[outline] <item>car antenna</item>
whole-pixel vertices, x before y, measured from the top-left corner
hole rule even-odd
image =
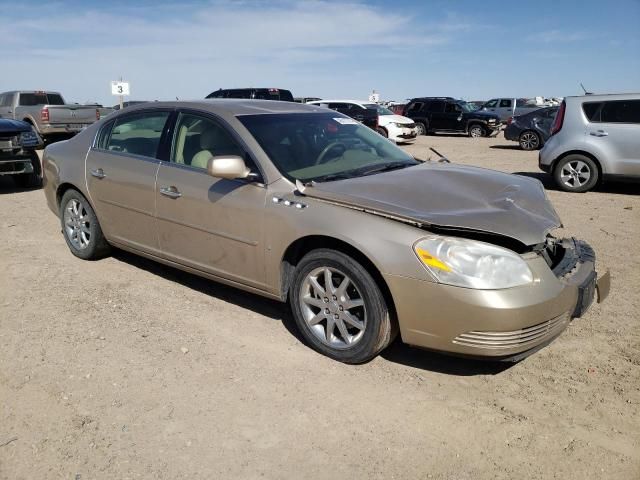
[[[584,85],[580,82],[580,85],[583,90],[585,95],[592,95],[593,93],[594,92],[590,92],[585,89]]]
[[[450,160],[443,155],[435,149],[433,147],[429,147],[430,150],[440,157],[440,158],[438,161],[438,162],[443,163],[451,163]]]

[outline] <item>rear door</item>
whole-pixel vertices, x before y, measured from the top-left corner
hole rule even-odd
[[[633,176],[640,176],[640,99],[635,100],[625,100],[605,101],[587,128],[587,142],[598,145],[601,150],[607,153],[606,166],[606,173]]]
[[[447,125],[443,129],[454,131],[465,131],[465,126],[463,120],[463,114],[462,107],[458,104],[454,102],[448,101],[445,106],[445,111],[442,117],[443,119],[443,125]]]
[[[156,198],[159,240],[164,257],[176,262],[226,279],[260,288],[265,286],[263,229],[266,188],[262,183],[215,178],[209,175],[206,169],[206,160],[212,156],[231,155],[242,156],[247,164],[255,173],[260,174],[247,150],[226,126],[216,118],[199,112],[183,111],[178,116],[174,130],[172,152],[169,160],[161,163],[158,173]]]
[[[91,200],[105,234],[109,240],[151,253],[159,253],[159,247],[155,214],[155,189],[161,146],[167,134],[170,114],[170,110],[150,110],[122,115],[107,124],[100,130],[95,143],[88,153],[86,164],[86,181]]]
[[[447,125],[449,125],[448,118],[445,112],[445,100],[433,100],[428,103],[429,121],[429,129],[436,130],[447,130],[449,129]]]

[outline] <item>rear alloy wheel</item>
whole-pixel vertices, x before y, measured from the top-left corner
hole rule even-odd
[[[388,138],[388,134],[386,130],[384,128],[380,127],[379,126],[376,130],[380,135],[386,138]]]
[[[319,249],[311,252],[304,257],[297,266],[290,292],[290,301],[297,327],[308,344],[320,353],[342,362],[354,364],[368,361],[374,357],[392,341],[394,335],[390,314],[383,296],[376,282],[362,266],[350,257],[338,251],[326,249]]]
[[[535,150],[539,148],[541,143],[540,138],[537,133],[529,130],[524,132],[520,135],[519,140],[520,147],[524,150],[530,151],[531,150]]]
[[[422,136],[427,135],[427,128],[425,124],[421,122],[416,122],[417,135]]]
[[[474,124],[469,127],[469,136],[473,138],[478,138],[487,136],[486,135],[486,130],[484,126],[478,124]]]
[[[597,166],[591,158],[577,154],[573,154],[567,156],[558,162],[554,171],[554,177],[559,187],[565,191],[581,193],[591,189],[598,183],[599,174]]]
[[[60,204],[60,216],[64,238],[69,248],[74,255],[85,260],[92,260],[100,258],[108,254],[110,249],[109,245],[104,236],[97,218],[90,204],[80,192],[70,189],[64,195]]]

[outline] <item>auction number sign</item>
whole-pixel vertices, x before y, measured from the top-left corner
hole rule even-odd
[[[125,96],[131,95],[130,94],[129,82],[116,81],[112,81],[111,83],[111,87],[112,95]]]

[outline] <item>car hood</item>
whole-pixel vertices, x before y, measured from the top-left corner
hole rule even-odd
[[[466,112],[467,117],[471,118],[486,119],[494,118],[499,120],[499,115],[492,113],[480,110],[470,112]]]
[[[31,126],[27,123],[22,121],[4,118],[0,118],[0,134],[15,133],[27,132],[31,130]]]
[[[380,123],[384,122],[385,124],[392,123],[409,124],[413,124],[415,120],[399,115],[395,114],[393,115],[380,115],[379,117]]]
[[[529,246],[544,242],[548,233],[553,229],[562,226],[561,221],[545,194],[542,184],[535,179],[474,167],[440,163],[425,163],[413,167],[351,179],[312,184],[304,189],[304,195],[393,217],[427,226],[436,226],[486,232],[509,237]]]

